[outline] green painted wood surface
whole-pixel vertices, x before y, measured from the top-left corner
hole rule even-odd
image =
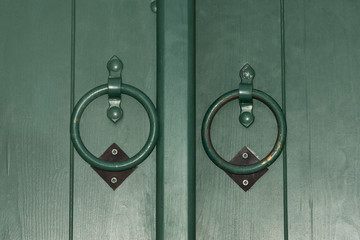
[[[360,130],[360,98],[359,94],[360,86],[359,76],[360,72],[360,31],[359,27],[360,19],[360,3],[356,1],[316,1],[286,1],[286,60],[287,70],[286,74],[287,84],[286,89],[289,133],[288,144],[289,239],[300,240],[317,239],[338,240],[360,240],[360,235],[360,160],[359,156]]]
[[[75,239],[155,239],[156,173],[155,151],[114,193],[75,152],[74,225],[69,227],[69,213],[70,140],[69,136],[70,98],[74,90],[76,101],[88,90],[107,81],[106,61],[115,53],[124,61],[123,81],[142,89],[155,103],[156,97],[156,15],[149,10],[150,1],[92,1],[77,0],[76,30],[75,89],[71,89],[70,79],[71,29],[71,1],[4,1],[0,4],[0,239],[68,239],[69,231],[73,230]],[[286,49],[286,101],[288,125],[288,189],[289,239],[360,239],[360,227],[359,131],[359,71],[360,56],[359,3],[355,1],[301,1],[285,1]],[[280,27],[279,2],[269,1],[226,0],[222,1],[197,0],[196,13],[197,62],[196,99],[196,181],[196,239],[284,239],[283,210],[282,159],[278,160],[250,191],[245,193],[207,158],[202,148],[199,134],[202,118],[210,103],[221,94],[238,86],[238,70],[248,61],[257,71],[253,86],[266,92],[281,103]],[[81,123],[81,133],[87,147],[98,156],[114,141],[130,155],[135,154],[146,140],[149,127],[145,111],[136,100],[123,96],[124,119],[116,126],[106,118],[107,97],[105,96],[87,107]],[[227,159],[231,159],[245,144],[262,157],[270,150],[276,135],[276,124],[271,112],[262,104],[255,102],[255,124],[249,129],[243,128],[238,121],[239,107],[235,101],[220,111],[214,121],[212,135],[216,149]],[[186,233],[185,218],[189,205],[186,198],[175,193],[185,192],[189,182],[168,182],[164,194],[167,225],[163,230],[168,239],[192,239]],[[182,152],[178,160],[165,165],[170,179],[185,179],[189,170],[184,166],[190,156]],[[165,101],[166,106],[174,103],[173,91],[180,97],[179,83],[169,87],[170,92]],[[171,131],[184,126],[184,134],[189,129],[167,112],[166,124],[178,123]],[[167,141],[166,154],[177,154],[178,148]],[[174,38],[176,46],[184,36]],[[183,57],[187,54],[183,51],[175,49]],[[181,8],[185,17],[187,8]],[[181,224],[177,225],[176,219],[181,219]],[[184,146],[192,142],[180,142]]]
[[[217,97],[230,90],[237,88],[240,81],[239,71],[245,63],[249,63],[255,70],[254,87],[263,91],[272,96],[277,102],[281,103],[280,38],[280,26],[279,3],[275,1],[245,1],[231,0],[223,1],[197,0],[197,24],[196,28],[197,44],[197,71],[196,98],[197,110],[196,114],[197,138],[197,201],[197,239],[283,239],[282,161],[281,157],[271,166],[269,171],[246,193],[239,187],[221,170],[210,161],[202,148],[200,137],[200,128],[203,117],[208,107]],[[218,113],[214,119],[211,132],[214,145],[220,155],[229,160],[245,145],[249,147],[262,159],[271,149],[275,141],[277,132],[275,119],[269,109],[258,101],[254,101],[254,108],[255,122],[248,130],[239,123],[238,119],[240,111],[238,102],[234,101],[225,106]]]
[[[106,64],[109,58],[115,54],[123,61],[124,65],[122,77],[124,83],[130,84],[140,89],[148,95],[155,104],[156,97],[156,48],[155,35],[156,15],[150,11],[150,3],[138,0],[134,1],[90,1],[78,0],[76,8],[76,45],[75,100],[79,99],[88,90],[98,85],[106,83],[108,74]],[[75,155],[74,239],[155,239],[155,151],[151,156],[141,164],[133,174],[114,192],[79,156]],[[84,143],[94,154],[100,156],[114,141],[130,156],[136,154],[144,144],[148,136],[149,128],[148,116],[142,106],[135,100],[127,96],[122,96],[123,117],[116,125],[105,116],[108,105],[107,96],[103,96],[88,106],[82,118],[80,129]]]
[[[158,83],[157,100],[160,123],[160,132],[157,150],[157,189],[156,240],[175,240],[195,239],[195,122],[195,57],[194,14],[195,3],[191,0],[158,0],[157,31],[157,63]]]
[[[0,117],[0,239],[8,240],[27,239],[67,239],[68,233],[68,218],[69,144],[68,123],[70,108],[70,87],[69,83],[70,69],[70,19],[71,13],[70,4],[65,1],[42,0],[34,1],[6,1],[0,1],[0,108],[1,112]]]

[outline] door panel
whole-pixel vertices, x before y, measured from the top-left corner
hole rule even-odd
[[[197,239],[283,239],[283,210],[282,161],[281,157],[272,165],[267,173],[246,193],[238,186],[220,169],[213,164],[204,152],[200,139],[200,129],[203,117],[207,109],[213,101],[225,92],[238,88],[240,82],[239,70],[245,63],[249,63],[255,70],[254,87],[267,93],[281,104],[281,86],[280,26],[279,3],[275,1],[247,1],[229,0],[223,1],[197,0],[197,83],[196,96],[197,112],[196,116],[197,136],[197,213]],[[241,148],[246,145],[262,158],[267,155],[270,151],[276,139],[277,131],[276,121],[270,110],[264,105],[254,100],[254,108],[255,122],[249,129],[245,129],[238,121],[240,110],[238,101],[232,101],[219,111],[214,120],[211,133],[215,148],[222,157],[229,160],[234,157]]]
[[[195,28],[194,24],[195,4],[193,0],[158,0],[157,6],[157,108],[159,119],[159,138],[157,143],[156,196],[156,240],[175,239],[180,240],[195,239],[195,233],[195,149],[195,56]]]
[[[359,173],[360,112],[359,108],[360,22],[360,3],[350,0],[285,1],[285,60],[286,66],[285,85],[281,80],[280,5],[278,1],[226,0],[222,1],[196,0],[196,239],[284,239],[288,230],[290,239],[298,240],[327,239],[360,239],[360,184]],[[161,15],[168,20],[162,24],[168,31],[163,34],[164,60],[169,61],[161,67],[165,81],[172,78],[162,86],[165,100],[161,109],[167,136],[162,145],[163,173],[156,172],[155,152],[114,192],[76,152],[71,154],[69,132],[69,122],[73,96],[76,101],[89,90],[107,82],[106,62],[115,54],[124,62],[123,81],[144,91],[155,102],[157,98],[156,81],[156,15],[150,9],[150,1],[76,0],[75,45],[71,41],[72,1],[37,0],[31,2],[2,0],[0,6],[0,239],[69,239],[69,233],[74,232],[74,239],[155,239],[156,185],[162,186],[162,205],[158,203],[158,214],[163,213],[160,232],[168,239],[192,239],[193,207],[192,150],[193,104],[192,59],[187,59],[192,53],[191,1],[162,1],[163,5],[180,15]],[[257,71],[253,87],[269,94],[280,104],[285,99],[288,125],[287,157],[288,167],[287,187],[289,226],[284,230],[284,216],[283,157],[279,158],[262,178],[246,193],[208,159],[201,144],[200,127],[206,110],[218,96],[239,86],[239,69],[247,62]],[[133,156],[145,143],[149,130],[149,123],[145,111],[139,103],[127,96],[122,97],[123,119],[115,125],[106,116],[107,96],[103,96],[88,106],[81,120],[81,137],[90,151],[99,156],[115,141],[129,156]],[[255,123],[247,130],[238,122],[239,104],[234,100],[219,111],[212,124],[212,137],[216,150],[226,159],[230,159],[246,144],[261,158],[271,150],[277,134],[276,123],[271,111],[258,101],[254,102]],[[69,183],[74,169],[74,199],[71,198]],[[71,69],[75,69],[75,86],[71,85]],[[75,47],[75,62],[71,65],[72,47]],[[68,214],[73,203],[74,215]],[[76,162],[71,170],[71,158]],[[286,99],[281,97],[285,87]],[[181,58],[178,65],[174,56]],[[161,181],[156,184],[156,173]],[[176,135],[172,142],[167,140]]]
[[[286,5],[286,63],[287,69],[286,78],[287,116],[289,133],[288,146],[289,239],[360,239],[360,204],[359,154],[360,130],[359,124],[360,116],[359,104],[360,100],[359,94],[360,84],[358,77],[360,73],[360,44],[359,17],[360,6],[359,2],[353,1],[289,1]]]
[[[70,107],[70,90],[69,86],[70,66],[70,4],[65,1],[42,0],[34,1],[6,1],[0,2],[0,85],[0,107],[1,111],[0,122],[0,239],[66,239],[68,235],[69,164],[69,135],[68,131]]]
[[[155,104],[156,97],[156,69],[155,56],[156,42],[155,15],[150,9],[150,4],[140,0],[132,1],[98,1],[78,0],[77,4],[76,35],[76,55],[75,96],[76,101],[84,94],[92,88],[107,82],[108,72],[106,66],[107,61],[115,54],[123,61],[124,67],[122,74],[123,82],[134,86],[146,93]],[[76,152],[75,157],[75,188],[74,211],[74,239],[155,239],[155,151],[114,191],[103,181]],[[139,102],[126,95],[122,96],[123,117],[116,125],[107,118],[106,112],[108,105],[106,94],[89,105],[81,120],[81,133],[85,144],[94,155],[99,156],[114,142],[130,157],[136,154],[142,147],[146,141],[149,131],[149,122],[146,112]]]

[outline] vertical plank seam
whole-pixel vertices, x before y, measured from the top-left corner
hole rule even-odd
[[[311,118],[311,112],[309,106],[310,106],[309,99],[309,89],[311,89],[310,83],[307,80],[305,81],[306,85],[305,91],[306,107],[306,118],[308,129],[308,146],[309,158],[308,156],[309,162],[309,186],[308,186],[310,193],[309,199],[310,217],[310,239],[313,240],[314,238],[314,232],[313,205],[313,201],[312,194],[313,196],[312,175],[312,139],[311,135],[312,131]],[[303,37],[303,41],[304,49],[303,47],[305,57],[304,58],[304,69],[308,68],[307,67],[307,50],[306,46],[307,38],[307,28],[306,23],[307,19],[307,15],[306,8],[307,10],[307,5],[306,1],[303,1],[303,20],[304,28]]]
[[[280,0],[280,18],[281,40],[281,68],[282,102],[282,106],[283,112],[286,119],[286,98],[285,77],[285,27],[284,29],[285,24],[284,11],[285,11],[284,6],[284,0]],[[287,186],[287,153],[286,142],[283,151],[283,197],[284,231],[284,240],[288,240],[288,209]]]
[[[71,0],[71,61],[71,77],[70,75],[71,80],[70,87],[71,87],[70,100],[70,114],[72,114],[72,109],[74,108],[75,92],[75,35],[76,13],[76,0]],[[69,240],[73,239],[73,212],[74,206],[73,208],[74,202],[74,149],[71,139],[70,142],[70,156],[69,189]]]
[[[157,102],[157,109],[159,120],[159,134],[156,151],[156,221],[156,239],[160,240],[164,239],[164,217],[164,188],[163,184],[164,178],[164,164],[163,160],[164,152],[164,134],[163,121],[164,117],[163,110],[164,89],[163,78],[163,71],[161,67],[163,63],[164,56],[164,51],[163,47],[164,43],[163,35],[164,29],[164,24],[163,20],[164,16],[163,10],[164,6],[164,0],[157,0],[156,27],[156,66],[157,90],[156,94]]]
[[[10,146],[9,141],[7,141],[6,152],[7,159],[6,164],[7,162],[6,170],[7,168],[7,176],[10,176],[10,165],[11,167],[10,158],[11,158],[10,155]]]
[[[191,80],[188,80],[188,102],[189,100],[188,109],[188,123],[187,127],[188,135],[188,191],[188,240],[196,239],[196,172],[196,132],[195,128],[196,116],[195,108],[196,100],[196,80],[195,82],[196,77],[195,73],[196,69],[196,63],[195,58],[196,54],[195,41],[195,10],[196,0],[189,0],[188,3],[188,25],[189,29],[188,38],[188,78]]]

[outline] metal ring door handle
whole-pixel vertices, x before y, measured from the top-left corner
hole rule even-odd
[[[125,84],[120,84],[119,90],[123,93],[132,97],[142,104],[146,111],[150,122],[150,130],[148,138],[145,144],[137,154],[127,160],[120,162],[106,162],[94,156],[85,146],[82,141],[80,134],[79,125],[81,117],[88,104],[97,98],[105,94],[108,94],[110,90],[108,84],[104,84],[94,88],[85,94],[78,102],[75,106],[71,118],[71,123],[70,128],[71,138],[75,148],[82,158],[91,165],[103,170],[112,171],[121,171],[129,169],[136,166],[145,160],[150,155],[156,144],[159,130],[157,113],[154,105],[147,95],[135,87]],[[111,105],[109,109],[114,108]]]
[[[233,100],[238,99],[242,92],[238,89],[235,89],[224,94],[214,101],[207,111],[204,117],[201,130],[202,141],[204,149],[209,158],[220,168],[234,174],[251,174],[262,170],[273,163],[280,155],[285,144],[287,131],[287,127],[285,117],[278,103],[271,97],[265,93],[256,89],[252,89],[251,96],[252,98],[260,101],[266,105],[271,110],[275,117],[277,122],[278,132],[276,141],[270,153],[260,161],[252,165],[242,166],[234,165],[223,159],[215,150],[211,140],[210,131],[213,119],[217,112],[227,103]]]

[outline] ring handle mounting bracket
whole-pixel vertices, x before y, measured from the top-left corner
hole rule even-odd
[[[204,117],[201,130],[201,136],[204,149],[209,158],[217,166],[228,173],[239,175],[249,175],[257,173],[267,169],[280,155],[286,142],[287,128],[285,116],[281,108],[275,100],[267,94],[259,90],[253,89],[252,85],[252,81],[255,75],[255,72],[248,63],[241,69],[240,74],[241,82],[239,88],[230,91],[224,94],[214,101],[208,109]],[[240,104],[240,122],[243,126],[248,127],[254,122],[252,103],[253,99],[255,99],[263,103],[271,110],[275,117],[277,123],[278,133],[275,143],[270,153],[261,160],[254,158],[254,161],[250,162],[246,162],[244,156],[242,160],[238,155],[235,160],[227,161],[220,156],[216,151],[212,143],[210,131],[213,119],[218,111],[227,103],[237,99],[238,99]],[[243,185],[248,185],[247,179],[243,179],[246,180]]]

